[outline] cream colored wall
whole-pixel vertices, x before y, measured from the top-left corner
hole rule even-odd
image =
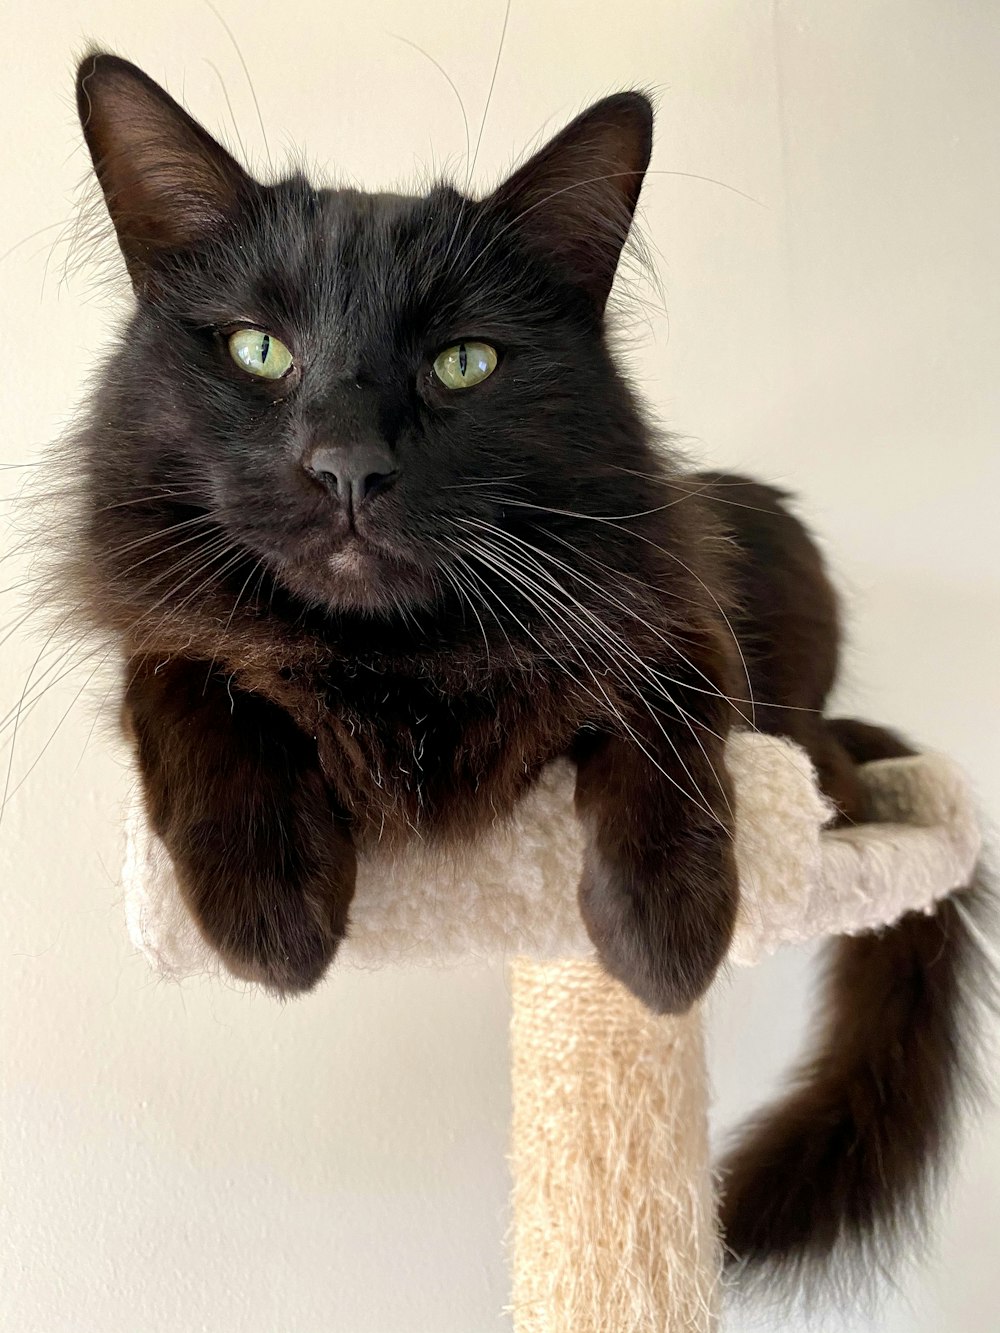
[[[489,182],[533,136],[604,92],[633,83],[657,88],[661,106],[654,168],[644,195],[646,229],[658,253],[670,321],[654,310],[630,364],[663,421],[688,436],[700,457],[753,471],[801,490],[851,596],[851,655],[844,705],[901,725],[957,756],[975,777],[986,811],[1000,808],[997,675],[1000,352],[997,129],[1000,22],[991,3],[873,0],[831,6],[659,0],[620,5],[515,1],[474,179]],[[115,877],[124,762],[95,717],[106,688],[97,678],[75,703],[94,661],[48,692],[19,729],[10,786],[27,776],[0,825],[2,893],[0,1327],[22,1333],[206,1330],[216,1333],[461,1333],[505,1326],[506,988],[500,972],[337,974],[315,995],[284,1008],[219,985],[157,983],[127,946]],[[119,308],[83,273],[64,274],[58,225],[72,218],[71,191],[87,169],[71,107],[71,61],[88,36],[119,49],[162,79],[217,131],[230,125],[217,66],[248,150],[259,162],[264,146],[237,57],[206,2],[48,1],[5,6],[0,232],[3,305],[2,462],[18,466],[35,458],[68,420]],[[401,0],[249,6],[218,0],[239,38],[278,159],[294,144],[342,175],[383,186],[447,160],[464,170],[465,136],[454,95],[431,63],[392,34],[421,43],[461,88],[476,141],[503,13],[497,5],[416,7]],[[888,1333],[994,1333],[1000,1323],[1000,1123],[993,1118],[967,1148],[933,1262],[906,1279],[874,1326]],[[789,958],[718,988],[715,1054],[721,1120],[751,1105],[790,1051],[805,1001],[803,960]],[[18,630],[2,647],[0,703],[59,675],[57,656],[31,667],[42,642]],[[20,577],[16,531],[0,588]],[[0,471],[3,493],[13,493],[26,470]],[[13,593],[2,593],[0,625],[14,620]]]

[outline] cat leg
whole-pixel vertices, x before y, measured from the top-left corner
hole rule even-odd
[[[309,989],[323,975],[344,935],[355,879],[355,858],[349,830],[321,773],[314,742],[280,708],[261,697],[232,688],[226,675],[203,662],[146,658],[131,662],[124,704],[126,725],[136,746],[150,821],[172,856],[183,895],[203,934],[233,973],[283,994]]]
[[[720,738],[698,728],[698,742],[686,727],[664,720],[664,730],[648,727],[640,742],[612,735],[590,737],[577,756],[576,806],[587,836],[579,899],[587,930],[605,967],[655,1012],[682,1013],[706,990],[728,948],[739,900],[733,841],[732,793]]]

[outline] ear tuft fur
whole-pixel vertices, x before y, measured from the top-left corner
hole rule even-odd
[[[86,142],[134,285],[141,287],[148,271],[160,255],[197,244],[226,223],[254,184],[232,156],[157,84],[133,64],[109,53],[91,52],[79,63],[76,86],[77,106]]]
[[[613,95],[591,106],[530,159],[494,192],[488,203],[509,214],[511,222],[532,250],[553,263],[571,280],[587,292],[600,313],[606,305],[622,249],[628,236],[652,149],[653,109],[648,97],[635,91]]]

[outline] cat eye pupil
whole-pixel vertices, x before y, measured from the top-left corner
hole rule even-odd
[[[475,341],[459,342],[445,349],[433,360],[433,370],[436,377],[443,386],[451,390],[467,389],[482,382],[495,371],[499,360],[497,350],[488,343]]]
[[[242,370],[255,377],[272,381],[282,379],[292,369],[293,359],[291,351],[280,339],[262,330],[251,328],[242,328],[234,331],[228,338],[228,346],[231,357]]]

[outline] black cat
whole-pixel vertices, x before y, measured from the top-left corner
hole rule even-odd
[[[886,731],[822,717],[837,666],[837,604],[814,544],[774,490],[734,476],[684,476],[650,428],[606,346],[604,311],[651,152],[652,110],[645,96],[625,92],[594,105],[482,201],[444,184],[419,198],[316,188],[300,175],[261,185],[139,69],[111,55],[92,54],[79,67],[78,100],[83,128],[135,291],[137,302],[64,464],[78,475],[82,505],[65,581],[93,626],[115,638],[124,663],[124,715],[138,755],[150,819],[171,853],[185,897],[204,934],[234,972],[287,994],[315,984],[348,929],[357,850],[377,839],[465,838],[510,808],[552,758],[572,756],[587,847],[579,904],[602,963],[657,1012],[682,1012],[705,991],[728,947],[737,903],[731,788],[723,751],[728,730],[753,723],[801,743],[845,818],[866,817],[855,763],[907,749]],[[971,938],[965,913],[951,900],[934,917],[910,916],[884,935],[837,945],[825,1041],[807,1076],[730,1160],[723,1215],[731,1252],[748,1261],[824,1257],[841,1236],[863,1240],[903,1219],[946,1132],[963,1064],[959,1028]]]

